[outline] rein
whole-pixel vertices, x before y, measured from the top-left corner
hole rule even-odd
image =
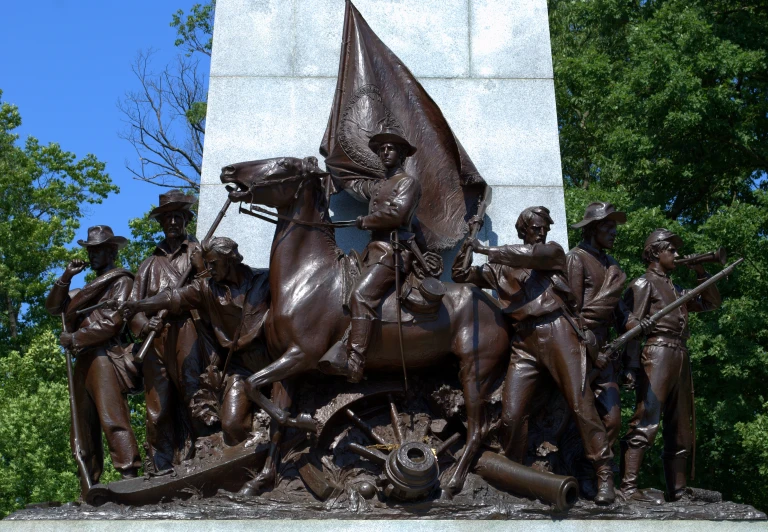
[[[254,204],[254,190],[260,185],[252,185],[250,189],[251,199],[250,209],[244,209],[241,204],[239,208],[240,213],[246,214],[277,225],[277,220],[272,219],[267,216],[275,217],[279,220],[285,220],[300,225],[311,227],[334,228],[357,227],[357,220],[350,220],[330,223],[324,222],[311,222],[299,220],[273,212],[267,210],[259,206]],[[298,175],[281,179],[268,184],[268,186],[306,179],[305,175]],[[267,186],[266,184],[260,186]]]
[[[266,210],[256,205],[251,204],[250,209],[244,209],[241,205],[238,212],[249,215],[274,224],[278,223],[277,221],[269,218],[263,214],[276,217],[277,219],[291,222],[300,225],[312,227],[340,228],[349,227],[355,227],[357,222],[353,220],[329,223],[323,222],[311,222],[299,220]]]

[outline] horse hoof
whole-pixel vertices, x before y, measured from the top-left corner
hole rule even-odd
[[[451,498],[462,490],[463,485],[463,481],[458,480],[454,477],[442,488],[442,492],[451,497]]]
[[[271,479],[271,476],[266,476],[260,473],[257,477],[249,481],[242,487],[238,493],[239,495],[248,496],[257,496],[264,492]]]

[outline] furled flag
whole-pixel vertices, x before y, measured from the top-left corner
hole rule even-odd
[[[401,130],[404,136],[418,151],[406,160],[405,171],[421,181],[422,197],[416,214],[429,249],[434,251],[452,248],[467,232],[467,221],[476,211],[487,186],[449,126],[440,109],[406,66],[375,34],[351,2],[347,0],[346,5],[337,87],[327,128],[320,147],[327,169],[342,186],[357,176],[364,178],[383,178],[384,170],[377,155],[368,148],[369,138],[384,127]]]

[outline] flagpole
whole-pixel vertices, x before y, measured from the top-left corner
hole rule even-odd
[[[345,66],[346,62],[348,46],[348,29],[349,19],[351,15],[351,0],[345,0],[345,7],[340,56],[339,65],[337,76],[337,86],[334,98],[334,105],[338,100],[339,104],[334,106],[337,107],[336,112],[332,118],[331,131],[334,136],[334,147],[336,142],[336,135],[340,113],[342,112],[341,105],[341,98],[344,91]]]

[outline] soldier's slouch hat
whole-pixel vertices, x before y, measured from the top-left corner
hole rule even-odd
[[[160,216],[169,212],[180,211],[184,212],[188,220],[192,218],[194,214],[191,210],[192,205],[197,201],[193,196],[188,195],[177,189],[174,189],[159,195],[159,205],[149,213],[149,217],[157,219]]]

